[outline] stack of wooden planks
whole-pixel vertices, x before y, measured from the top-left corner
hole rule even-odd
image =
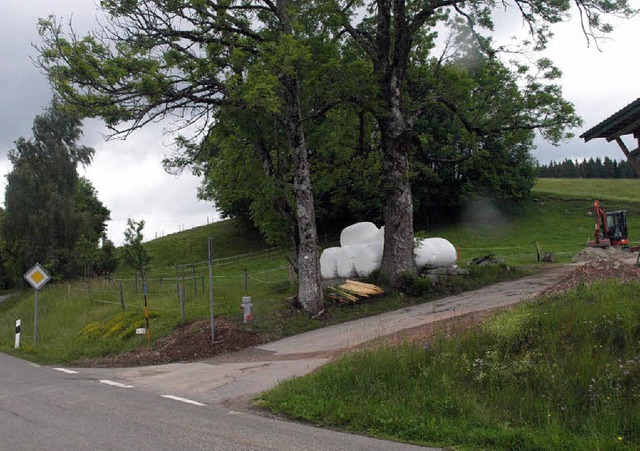
[[[349,279],[347,279],[345,283],[336,287],[329,288],[330,294],[327,296],[334,301],[341,304],[358,302],[363,298],[384,294],[384,290],[378,286]]]

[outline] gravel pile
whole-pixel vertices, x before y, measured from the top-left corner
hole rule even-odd
[[[610,260],[620,260],[628,257],[632,254],[613,247],[603,248],[597,248],[587,247],[581,251],[572,258],[572,262],[578,262],[593,261],[605,259]]]
[[[589,262],[576,268],[557,284],[543,291],[539,296],[549,295],[561,293],[575,288],[582,282],[588,286],[594,282],[609,279],[616,279],[622,281],[636,281],[640,280],[640,269],[634,265],[617,260],[607,259],[602,259]],[[625,253],[626,257],[630,254]]]

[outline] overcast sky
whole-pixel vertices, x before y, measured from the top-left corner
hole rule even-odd
[[[171,153],[171,137],[163,135],[161,126],[146,128],[135,133],[125,141],[105,141],[99,121],[85,122],[83,144],[96,148],[94,163],[84,173],[93,183],[101,200],[112,212],[108,232],[110,238],[120,245],[127,218],[144,219],[146,239],[205,224],[214,217],[213,204],[196,200],[196,193],[200,181],[186,172],[178,178],[164,173],[161,164],[163,157]],[[38,41],[36,27],[37,19],[52,14],[66,18],[73,17],[74,29],[81,32],[91,29],[95,20],[96,10],[94,0],[0,0],[0,176],[0,199],[4,200],[4,186],[10,167],[6,154],[19,136],[30,137],[33,119],[49,104],[52,95],[47,81],[30,60],[36,54],[31,44]],[[638,64],[635,59],[640,33],[640,16],[628,21],[618,21],[610,39],[601,43],[601,53],[593,45],[588,48],[577,19],[554,27],[555,37],[549,46],[547,53],[562,71],[565,98],[574,103],[586,125],[575,133],[580,134],[640,96],[640,78],[637,74]],[[586,144],[577,138],[556,148],[541,141],[534,155],[540,162],[596,156],[620,159],[624,157],[615,144],[596,139]],[[505,37],[522,31],[520,21],[501,21],[501,34]]]

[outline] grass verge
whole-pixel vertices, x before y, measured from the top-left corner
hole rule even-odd
[[[428,344],[387,347],[350,354],[306,377],[286,382],[259,398],[259,405],[287,417],[373,436],[417,444],[465,449],[576,449],[638,449],[640,444],[640,285],[608,282],[519,306],[497,316],[481,327],[448,340],[440,339]]]

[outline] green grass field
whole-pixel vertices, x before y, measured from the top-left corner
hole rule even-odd
[[[247,270],[247,286],[249,294],[254,297],[255,314],[260,320],[258,328],[270,329],[277,316],[276,311],[294,290],[283,250],[267,248],[257,234],[235,220],[220,222],[148,242],[147,247],[152,257],[152,266],[147,278],[147,302],[150,314],[150,329],[153,341],[166,335],[181,323],[181,307],[178,296],[178,286],[183,284],[186,296],[185,321],[209,318],[208,237],[213,237],[213,286],[215,315],[227,316],[240,322],[242,318],[240,304],[244,291],[244,271]],[[26,290],[11,299],[0,304],[0,351],[13,352],[13,339],[16,319],[22,319],[22,345],[18,355],[43,363],[70,361],[83,357],[105,355],[131,349],[139,345],[134,329],[145,326],[144,311],[144,292],[141,280],[136,280],[132,271],[124,270],[113,279],[94,279],[81,282],[48,284],[39,294],[37,347],[33,348],[34,290]],[[122,300],[126,308],[122,312]]]
[[[473,258],[492,253],[512,264],[528,264],[537,262],[536,243],[540,245],[542,251],[555,253],[559,261],[569,261],[571,257],[584,248],[587,242],[593,239],[594,218],[588,215],[592,210],[593,198],[572,198],[570,194],[547,194],[535,191],[535,199],[514,207],[502,208],[497,204],[484,202],[471,207],[467,215],[469,219],[460,223],[422,232],[426,236],[440,236],[449,240],[459,249],[462,261],[467,262]],[[640,245],[640,197],[635,201],[611,201],[604,198],[601,203],[606,210],[628,210],[629,235],[633,245]]]
[[[325,321],[316,321],[288,308],[286,299],[296,292],[284,249],[269,249],[256,233],[238,221],[228,220],[150,241],[147,245],[153,259],[148,278],[148,303],[151,314],[150,326],[153,341],[171,332],[182,320],[176,287],[184,282],[186,297],[185,320],[206,319],[209,315],[207,240],[213,238],[213,286],[215,313],[241,322],[240,300],[244,294],[244,270],[247,270],[247,292],[253,298],[255,320],[249,327],[274,339],[319,327],[430,300],[435,297],[489,283],[514,274],[476,274],[473,281],[465,281],[442,291],[428,290],[416,296],[387,296],[376,302],[333,309]],[[33,323],[34,293],[28,289],[0,305],[0,350],[13,352],[15,320],[22,319],[22,349],[17,354],[41,362],[69,361],[84,356],[96,356],[124,351],[139,345],[134,330],[144,324],[144,297],[141,282],[136,283],[133,271],[120,270],[115,280],[94,280],[82,282],[50,284],[40,293],[37,348],[33,348]],[[560,261],[566,261],[583,247],[592,234],[593,218],[586,216],[593,200],[577,195],[573,201],[566,194],[552,195],[536,191],[537,200],[504,209],[497,204],[480,204],[469,209],[466,222],[426,231],[422,235],[446,237],[458,248],[463,265],[473,258],[491,253],[505,260],[509,266],[525,266],[536,263],[536,241],[544,252],[555,252]],[[627,209],[629,213],[630,237],[635,244],[640,240],[640,203],[602,200],[606,209]],[[589,185],[594,181],[572,181],[575,191],[580,191],[580,184]],[[122,312],[120,291],[121,285],[126,310]]]
[[[534,188],[534,193],[542,193],[558,195],[574,199],[584,199],[591,202],[594,200],[609,201],[613,204],[636,203],[640,202],[640,179],[562,179],[542,178],[537,180],[536,184]],[[605,205],[610,202],[604,202]],[[612,210],[617,208],[608,208]]]

